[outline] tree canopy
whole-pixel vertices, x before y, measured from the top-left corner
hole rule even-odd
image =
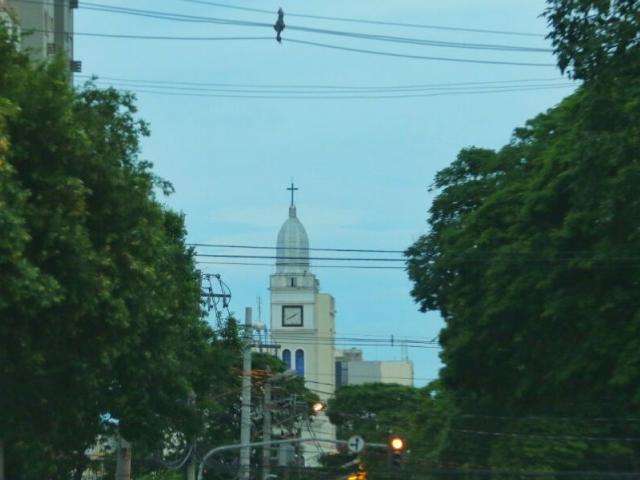
[[[547,13],[561,69],[571,68],[574,76],[587,80],[574,94],[515,130],[511,142],[497,151],[474,147],[462,150],[453,163],[438,173],[432,188],[438,192],[429,212],[429,230],[407,250],[409,275],[415,284],[412,293],[422,310],[439,310],[446,324],[440,336],[444,366],[441,376],[444,388],[462,414],[480,415],[464,421],[476,426],[454,429],[476,431],[447,437],[453,442],[468,435],[486,439],[486,451],[478,450],[480,464],[534,466],[553,469],[620,469],[631,466],[639,444],[623,439],[638,436],[639,426],[634,420],[640,411],[640,255],[640,129],[640,78],[638,74],[638,2],[549,1]],[[597,424],[588,418],[609,418]]]
[[[197,366],[216,356],[212,332],[201,317],[199,272],[195,269],[192,251],[186,247],[183,216],[165,208],[157,197],[157,192],[170,193],[170,185],[153,175],[151,164],[138,158],[140,137],[148,134],[147,124],[137,119],[133,96],[112,89],[100,90],[89,84],[77,90],[70,86],[62,61],[36,66],[17,50],[13,38],[4,30],[0,30],[0,266],[0,384],[7,386],[0,397],[0,434],[6,445],[9,478],[18,470],[24,478],[43,478],[81,470],[86,462],[85,451],[105,429],[105,417],[118,421],[120,433],[133,442],[144,443],[160,437],[169,430],[183,428],[188,394],[206,387]]]

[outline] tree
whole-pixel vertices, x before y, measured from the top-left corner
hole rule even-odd
[[[640,77],[629,74],[638,68],[637,39],[637,2],[550,1],[547,16],[555,27],[551,35],[559,52],[561,68],[571,64],[577,78],[587,78],[588,82],[559,105],[515,130],[512,142],[498,151],[475,148],[463,149],[451,166],[438,173],[433,187],[439,191],[429,213],[430,230],[407,250],[410,279],[415,283],[412,293],[422,310],[439,310],[447,324],[440,336],[444,364],[441,379],[456,408],[468,417],[455,434],[459,438],[484,439],[488,449],[476,458],[493,465],[540,467],[544,469],[626,469],[638,455],[637,445],[621,439],[638,436],[638,423],[618,421],[609,417],[637,417],[640,405],[637,387],[640,382],[640,302],[637,294],[640,275],[640,196],[637,189],[640,179],[640,108]],[[594,417],[611,419],[600,423],[588,420]],[[544,448],[540,447],[542,437],[549,440]],[[620,46],[613,50],[607,41]],[[557,417],[575,419],[568,423]]]
[[[354,435],[361,435],[366,442],[386,444],[391,434],[396,434],[408,438],[413,437],[416,414],[431,402],[426,390],[395,384],[370,383],[361,385],[347,385],[338,389],[334,398],[329,399],[327,413],[330,420],[337,428],[339,439],[346,439]],[[365,453],[357,455],[342,451],[335,455],[327,455],[322,460],[323,466],[335,468],[348,464],[358,456],[362,461],[371,475],[382,474],[388,469],[386,452],[376,449],[366,449]]]
[[[548,6],[544,14],[551,29],[549,37],[552,41],[561,71],[569,70],[571,75],[576,79],[591,80],[600,76],[618,76],[622,73],[626,76],[637,76],[640,65],[640,6],[636,0],[548,0]]]
[[[89,84],[77,90],[70,86],[62,59],[47,65],[33,65],[16,48],[13,38],[0,29],[0,197],[1,204],[0,277],[0,384],[7,387],[0,398],[0,436],[7,446],[8,477],[36,478],[80,476],[87,463],[85,452],[106,429],[105,419],[117,420],[120,433],[139,447],[156,446],[171,432],[187,430],[192,415],[187,396],[208,389],[201,366],[218,357],[219,345],[200,314],[200,278],[194,264],[193,251],[185,246],[184,217],[165,208],[156,197],[156,192],[171,193],[170,185],[153,174],[151,163],[139,160],[139,138],[148,134],[147,124],[137,119],[133,96],[113,89],[100,90]]]

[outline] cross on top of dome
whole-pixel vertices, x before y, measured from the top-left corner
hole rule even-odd
[[[292,180],[291,185],[291,186],[286,189],[291,192],[291,205],[293,208],[294,204],[294,192],[298,190],[298,189],[294,184]]]

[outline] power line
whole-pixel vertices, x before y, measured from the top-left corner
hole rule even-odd
[[[337,90],[362,91],[410,90],[418,90],[430,88],[467,87],[489,85],[522,84],[529,85],[538,82],[557,82],[562,78],[532,78],[508,80],[457,82],[432,83],[418,84],[365,86],[357,85],[330,85],[308,84],[263,84],[241,83],[201,82],[168,80],[136,79],[117,77],[89,75],[79,75],[75,77],[99,80],[106,80],[122,82],[132,82],[151,85],[174,85],[204,87],[232,87],[252,89],[289,89],[326,90],[330,91]],[[200,244],[205,247],[211,244]],[[253,38],[264,38],[262,37],[249,37]]]
[[[452,258],[458,258],[470,263],[500,261],[510,261],[543,262],[548,263],[577,261],[575,260],[598,262],[636,262],[640,259],[639,255],[594,257],[588,256],[560,256],[548,258],[524,254],[507,255],[507,258],[502,258],[498,252],[491,255],[486,255],[482,258],[465,258],[467,255],[451,255]],[[407,262],[406,258],[372,257],[321,257],[266,255],[219,254],[205,254],[196,252],[195,257],[219,258],[273,259],[276,260],[297,260],[301,263],[295,263],[285,262],[284,265],[307,265],[306,262],[311,260],[318,261],[338,261],[389,262]]]
[[[268,250],[277,250],[284,249],[288,250],[311,251],[338,252],[370,253],[391,253],[404,254],[403,250],[364,249],[329,248],[308,248],[288,247],[266,246],[251,245],[231,244],[194,243],[188,243],[187,246],[210,248],[230,248],[245,249]]]
[[[640,442],[640,437],[601,437],[593,436],[571,435],[559,435],[537,434],[514,433],[506,432],[492,432],[472,430],[462,429],[451,429],[451,431],[462,433],[486,436],[501,436],[514,437],[535,438],[539,438],[553,440],[578,440],[601,441],[637,442]]]
[[[384,375],[385,380],[410,380],[429,381],[438,380],[438,378],[428,377],[411,377],[389,376]],[[376,375],[354,374],[347,374],[348,378],[372,379],[376,379],[381,378]],[[316,375],[321,376],[335,376],[335,372],[333,373],[316,373]],[[355,385],[347,384],[346,386],[359,386]]]
[[[531,420],[536,421],[567,421],[576,422],[574,421],[605,423],[630,422],[640,422],[640,417],[571,417],[567,416],[539,415],[513,416],[478,414],[459,414],[453,416],[460,418],[482,418],[506,420],[512,421],[514,420],[527,421]]]
[[[292,338],[291,343],[296,345],[321,346],[350,346],[373,347],[399,347],[400,345],[389,343],[372,343],[352,341],[343,341],[339,340],[331,341],[319,341],[298,339],[298,340]],[[435,349],[440,350],[440,346],[436,345],[427,345],[410,343],[406,345],[407,348],[418,349]]]
[[[368,40],[450,48],[476,49],[521,52],[552,53],[550,49],[544,48],[497,44],[476,44],[461,42],[454,42],[415,38],[363,33],[324,29],[293,25],[288,25],[287,29],[291,31],[300,31],[318,34],[356,38]],[[80,6],[84,9],[149,17],[151,18],[189,22],[199,22],[252,27],[272,27],[272,23],[257,22],[234,19],[204,16],[188,15],[144,9],[138,9],[101,4],[97,3],[83,2]]]
[[[217,94],[170,91],[166,90],[151,90],[143,88],[122,86],[121,90],[134,92],[168,96],[180,96],[206,98],[258,99],[295,100],[334,100],[357,99],[398,99],[421,98],[445,96],[456,96],[460,95],[496,93],[523,92],[539,90],[549,90],[569,87],[569,85],[556,85],[558,86],[528,87],[474,91],[462,91],[431,93],[425,94],[391,95],[340,95],[336,96],[322,95],[271,95],[259,94],[255,95],[247,94]]]
[[[440,57],[405,54],[384,51],[356,48],[323,43],[289,38],[283,38],[286,42],[337,50],[375,55],[418,60],[441,61],[460,63],[485,64],[497,65],[516,66],[541,67],[557,67],[552,63],[516,62],[508,61],[468,59],[449,57]]]
[[[152,88],[171,93],[180,92],[193,92],[245,94],[249,97],[256,95],[281,98],[285,96],[289,98],[365,98],[365,95],[376,96],[376,90],[369,90],[364,92],[349,90],[320,91],[316,90],[300,90],[296,89],[288,90],[258,90],[254,88],[247,89],[211,87],[202,87],[160,84],[139,83],[131,80],[121,81],[108,81],[96,79],[96,83],[114,85],[119,88]],[[525,85],[520,86],[516,85],[502,86],[495,85],[487,86],[477,86],[472,89],[468,87],[428,87],[410,90],[406,89],[396,90],[390,89],[378,91],[384,93],[395,93],[399,95],[389,95],[389,97],[404,97],[405,92],[438,92],[445,93],[492,92],[513,91],[562,87],[571,87],[570,83],[560,83]]]
[[[325,29],[293,25],[287,25],[287,31],[299,31],[324,35],[347,37],[378,41],[438,47],[466,49],[538,53],[550,53],[554,50],[547,48],[531,47],[515,45],[493,44],[445,41],[397,36],[364,33]],[[96,3],[83,2],[80,6],[89,10],[93,10],[150,17],[151,18],[191,22],[201,22],[252,27],[264,27],[273,28],[271,23],[258,22],[215,17],[190,15],[144,9],[136,9]]]
[[[414,45],[464,49],[515,52],[548,53],[552,53],[551,49],[503,45],[450,42],[383,35],[363,34],[351,32],[344,32],[304,27],[298,27],[290,26],[290,30],[368,40]],[[113,34],[105,33],[71,31],[57,32],[46,29],[45,33],[71,33],[75,35],[96,37],[130,39],[147,40],[190,41],[213,41],[225,39],[211,36],[177,35],[170,36],[166,35]],[[272,36],[263,36],[259,37],[245,37],[246,39],[259,40],[273,40]]]
[[[362,261],[369,262],[367,261],[390,262],[405,262],[405,259],[401,258],[394,258],[382,257],[378,258],[366,257],[310,257],[302,256],[298,257],[292,256],[283,256],[277,255],[273,256],[269,255],[252,255],[230,254],[210,254],[196,253],[196,257],[217,258],[235,258],[258,259],[290,260],[309,261],[307,260],[322,261]]]
[[[84,75],[78,75],[78,77],[101,83],[112,83],[118,85],[148,88],[166,89],[180,91],[228,92],[235,93],[255,93],[307,95],[318,95],[390,93],[403,93],[436,91],[453,92],[465,92],[470,89],[493,90],[500,91],[504,89],[542,87],[569,86],[575,86],[575,84],[559,80],[547,80],[548,84],[533,80],[520,82],[516,80],[507,81],[446,83],[418,85],[369,87],[348,86],[344,87],[312,85],[308,86],[300,85],[285,86],[267,85],[263,86],[247,84],[194,82],[147,80],[130,79],[115,77],[104,77]],[[262,37],[234,37],[230,40],[255,39]],[[230,39],[222,37],[221,40]]]
[[[264,23],[212,17],[207,17],[144,9],[139,9],[82,1],[79,5],[80,9],[87,10],[123,14],[150,18],[177,21],[191,23],[212,23],[224,25],[232,25],[258,27],[271,27],[271,23]],[[41,4],[40,0],[14,0],[24,3],[37,4]],[[66,6],[68,3],[54,0],[50,3]]]
[[[437,41],[380,35],[367,34],[321,29],[315,29],[308,27],[288,26],[289,30],[297,30],[313,33],[363,39],[398,43],[444,47],[482,49],[516,51],[548,51],[544,49],[532,49],[528,47],[482,44],[467,44],[451,42],[441,42]],[[86,9],[91,10],[140,16],[159,19],[188,22],[205,23],[251,27],[273,27],[270,23],[253,22],[231,19],[178,14],[167,12],[119,7],[95,3],[84,2],[81,6]],[[463,63],[547,67],[555,67],[555,65],[529,62],[515,62],[491,60],[482,60],[414,55],[346,47],[296,39],[287,39],[288,42],[360,53],[380,55],[401,58],[444,61]],[[28,2],[32,0],[19,0]]]
[[[385,336],[385,338],[357,337],[347,337],[336,335],[338,336],[314,336],[313,339],[324,341],[363,341],[384,344],[390,344],[393,346],[402,346],[405,344],[416,344],[439,345],[438,341],[434,340],[417,339],[406,337],[396,337],[392,335]],[[299,339],[306,340],[310,338],[306,335],[293,333],[286,333],[280,338],[287,341],[290,339],[294,340]]]
[[[340,17],[326,16],[296,13],[285,12],[287,17],[305,18],[332,21],[367,24],[383,26],[394,26],[410,28],[429,29],[448,31],[467,32],[474,33],[506,35],[545,38],[544,34],[525,32],[459,27],[455,27],[436,25],[384,21],[370,20],[358,18]],[[245,7],[201,0],[181,0],[186,2],[238,10],[275,15],[275,13],[269,10]]]
[[[340,31],[299,26],[293,25],[286,28],[293,31],[299,31],[311,33],[354,38],[386,42],[439,47],[465,49],[517,52],[546,53],[551,53],[554,51],[548,48],[528,47],[515,45],[493,44],[485,44],[462,42],[440,41],[436,40],[396,36],[363,33]]]
[[[371,266],[349,265],[314,265],[313,268],[326,268],[349,269],[385,270],[399,270],[406,271],[405,267],[381,266]],[[244,262],[227,262],[205,261],[197,261],[198,264],[220,265],[243,266],[257,266],[274,267],[274,264],[270,263]]]
[[[79,32],[75,31],[74,35],[102,38],[134,39],[139,40],[160,40],[183,41],[231,41],[254,40],[272,40],[272,37],[266,36],[200,36],[173,36],[151,35],[121,34],[94,33],[86,32]]]
[[[632,417],[614,417],[596,418],[574,417],[542,416],[523,416],[519,417],[513,416],[486,415],[478,414],[455,414],[447,413],[445,414],[433,412],[429,413],[422,413],[421,416],[425,416],[430,418],[449,419],[478,418],[517,421],[532,420],[547,422],[554,421],[552,422],[564,421],[590,423],[607,423],[614,424],[624,422],[639,422],[640,418]],[[361,418],[358,413],[348,413],[337,413],[337,415],[345,417],[356,417]],[[466,432],[478,433],[475,430],[463,430]],[[488,433],[494,432],[481,432],[481,434]],[[530,434],[521,434],[525,436]],[[601,429],[603,425],[599,425]]]

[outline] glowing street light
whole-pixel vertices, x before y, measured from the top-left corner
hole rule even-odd
[[[326,404],[323,402],[319,402],[321,401],[314,403],[312,406],[312,410],[315,414],[319,414],[320,413],[326,409]]]
[[[389,441],[389,444],[392,450],[396,451],[400,451],[404,449],[405,445],[404,440],[400,437],[396,436],[392,436]]]

